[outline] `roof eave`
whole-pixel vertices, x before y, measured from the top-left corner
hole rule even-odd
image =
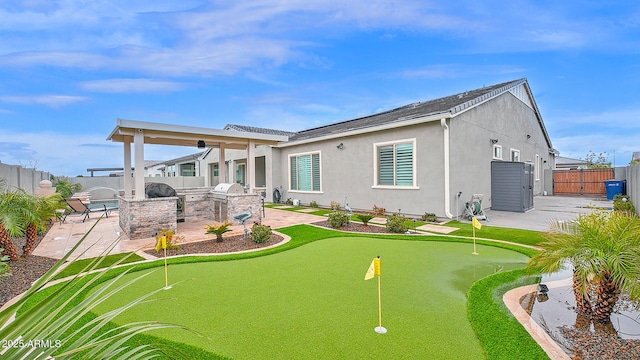
[[[142,130],[145,137],[145,143],[151,144],[189,146],[194,146],[198,140],[203,140],[206,142],[214,144],[220,143],[229,144],[247,144],[250,140],[259,145],[274,145],[289,138],[285,136],[257,133],[186,126],[148,122],[133,120],[117,119],[117,125],[107,138],[107,140],[118,142],[132,141],[136,131]]]
[[[283,148],[321,141],[341,138],[374,132],[409,126],[428,122],[437,121],[443,118],[451,118],[450,112],[446,111],[417,117],[413,117],[409,119],[390,122],[385,124],[351,130],[343,132],[316,137],[280,143],[276,146],[279,148]]]

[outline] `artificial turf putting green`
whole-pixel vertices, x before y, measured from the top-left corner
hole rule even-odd
[[[473,281],[502,269],[506,270],[525,266],[528,257],[518,253],[490,246],[478,246],[479,256],[472,255],[472,244],[344,237],[322,240],[288,251],[268,256],[245,260],[175,265],[169,267],[170,282],[188,280],[160,293],[158,297],[167,299],[136,308],[118,318],[119,323],[147,320],[166,321],[185,325],[203,334],[208,338],[200,338],[190,333],[177,331],[157,331],[154,335],[194,345],[215,353],[238,359],[367,359],[371,358],[416,359],[420,358],[457,359],[483,359],[485,355],[467,319],[466,294]],[[164,270],[159,269],[97,309],[98,314],[123,304],[164,285]],[[373,257],[382,255],[382,284],[383,324],[389,331],[384,335],[374,333],[374,327],[378,325],[377,279],[364,281],[364,275]]]

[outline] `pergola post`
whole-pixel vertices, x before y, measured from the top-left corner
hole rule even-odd
[[[135,199],[145,199],[144,168],[144,131],[138,128],[134,135],[135,163],[134,171],[135,191]]]
[[[227,177],[228,179],[228,167],[225,161],[225,145],[224,143],[220,143],[219,148],[219,182],[222,183],[226,183],[228,182]]]
[[[132,199],[132,177],[131,154],[131,142],[126,140],[123,142],[124,150],[124,177],[123,181],[124,189],[124,198],[128,199]]]
[[[253,140],[249,140],[247,148],[247,173],[246,177],[248,181],[249,186],[248,191],[249,194],[253,194],[255,186],[255,143]]]

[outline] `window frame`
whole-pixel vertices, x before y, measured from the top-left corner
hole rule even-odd
[[[398,140],[374,143],[373,146],[373,184],[372,188],[383,189],[420,189],[417,185],[417,153],[416,138],[411,138],[407,139],[402,139]],[[397,175],[397,145],[401,145],[403,144],[411,144],[412,148],[412,154],[411,152],[412,161],[411,168],[412,174],[411,185],[397,185],[398,180]],[[379,155],[379,147],[394,146],[393,165],[394,173],[393,175],[394,185],[382,184],[379,183],[379,172],[380,168]]]
[[[323,192],[322,187],[322,155],[320,150],[315,151],[305,152],[301,153],[289,154],[287,159],[288,167],[288,182],[289,192],[296,193],[312,193],[317,194]],[[305,156],[309,156],[311,170],[310,175],[311,190],[305,190],[293,189],[292,178],[292,158],[299,158]],[[313,168],[314,164],[313,155],[318,155],[318,168],[316,169]],[[317,177],[318,179],[317,190],[314,190],[315,185],[313,179],[316,172],[318,173]]]
[[[520,150],[512,148],[510,150],[510,160],[513,162],[521,162],[521,154]],[[515,160],[515,154],[517,154],[517,160]]]
[[[535,162],[534,167],[535,167],[534,171],[535,175],[535,179],[536,181],[540,181],[541,175],[541,167],[542,169],[541,162],[541,156],[540,158],[539,154],[535,154]]]
[[[494,144],[492,148],[493,153],[492,154],[492,158],[495,160],[503,160],[503,157],[502,146],[497,144]],[[496,155],[496,150],[499,150],[499,156]]]

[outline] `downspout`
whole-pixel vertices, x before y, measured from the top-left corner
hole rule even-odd
[[[445,215],[450,219],[454,218],[450,211],[450,172],[450,155],[449,132],[449,128],[446,121],[446,118],[442,118],[440,121],[444,131],[443,145],[444,149],[444,184],[445,210]]]

